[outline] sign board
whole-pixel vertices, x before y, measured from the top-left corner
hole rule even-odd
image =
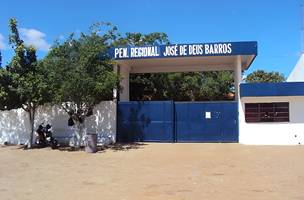
[[[126,59],[158,58],[182,57],[201,56],[218,56],[241,55],[257,55],[257,42],[220,42],[218,43],[208,43],[186,44],[175,44],[165,45],[143,46],[132,46],[112,48],[110,49],[109,54],[110,58],[117,60]]]

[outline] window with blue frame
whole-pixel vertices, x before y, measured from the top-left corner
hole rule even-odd
[[[289,102],[276,102],[274,103],[245,103],[245,121],[249,123],[260,122],[289,122]]]

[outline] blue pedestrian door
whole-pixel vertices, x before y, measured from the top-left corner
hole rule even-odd
[[[129,102],[118,102],[117,131],[117,140],[120,142],[134,142],[138,141],[147,142],[238,142],[238,103],[230,101],[231,102],[184,102],[162,101],[133,101]]]

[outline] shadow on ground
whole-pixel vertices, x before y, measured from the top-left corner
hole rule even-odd
[[[145,145],[149,145],[145,143],[117,143],[115,144],[106,146],[105,149],[105,150],[109,149],[115,151],[126,151],[136,149],[140,149],[144,148]]]
[[[119,151],[126,151],[140,149],[144,148],[145,145],[149,145],[148,144],[142,143],[117,143],[115,144],[102,146],[98,146],[97,149],[97,153],[103,153],[109,150],[116,152]],[[57,149],[60,151],[66,151],[70,152],[81,151],[85,151],[85,149],[86,148],[82,147],[79,149],[73,148],[75,147],[66,146],[62,146]]]
[[[137,142],[135,143],[118,143],[110,145],[100,146],[97,147],[97,153],[103,153],[109,150],[116,152],[119,151],[126,151],[140,149],[145,148],[143,147],[149,144],[141,143],[137,143]],[[65,146],[61,146],[56,149],[52,149],[54,150],[64,151],[69,152],[86,151],[84,147],[79,148],[81,149],[74,148],[76,147]],[[34,147],[31,149],[27,148],[27,146],[25,145],[17,145],[16,144],[16,149],[28,150],[41,149],[47,149],[52,150],[51,148],[49,147],[42,148]],[[3,148],[10,146],[15,146],[15,145],[1,145],[0,147]]]

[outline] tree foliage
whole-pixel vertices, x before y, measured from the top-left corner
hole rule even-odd
[[[31,130],[28,147],[31,147],[33,141],[34,125],[35,113],[38,106],[43,104],[49,100],[48,86],[45,82],[46,77],[44,70],[42,66],[37,59],[36,52],[35,48],[31,46],[26,46],[21,38],[20,38],[16,19],[12,18],[9,22],[10,32],[9,41],[14,51],[14,55],[10,63],[6,67],[1,69],[0,76],[1,93],[0,94],[0,105],[1,109],[23,108],[29,115]]]
[[[167,34],[165,33],[159,32],[155,32],[147,34],[137,33],[133,33],[127,32],[124,37],[119,37],[114,41],[113,45],[116,46],[135,46],[152,45],[169,44],[169,40]]]
[[[248,83],[268,82],[275,82],[273,83],[280,82],[284,82],[286,79],[284,75],[278,72],[267,72],[263,70],[258,70],[251,73],[246,77],[245,81]]]
[[[233,92],[233,73],[230,71],[213,71],[211,72],[198,72],[176,73],[162,73],[154,74],[151,79],[145,78],[141,78],[143,76],[131,75],[130,100],[164,100],[187,101],[197,101],[220,100],[226,100],[230,99],[228,95],[229,93]]]
[[[75,133],[76,141],[76,146],[80,146],[82,141],[85,118],[91,115],[95,106],[103,100],[113,100],[113,89],[119,85],[119,78],[113,70],[113,63],[107,56],[108,49],[111,47],[114,39],[115,26],[109,29],[110,24],[96,24],[91,28],[89,33],[81,33],[79,37],[77,37],[73,34],[65,41],[62,43],[57,42],[52,48],[44,60],[44,64],[48,70],[49,84],[52,85],[54,96],[54,103],[60,104],[75,123],[77,127],[77,132]],[[109,28],[106,32],[101,29],[103,28]]]

